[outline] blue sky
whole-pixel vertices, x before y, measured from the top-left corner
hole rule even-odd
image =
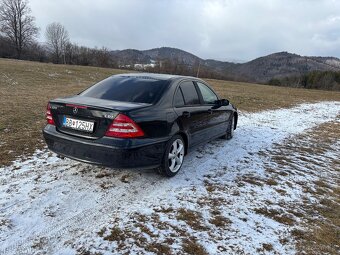
[[[59,22],[67,28],[72,42],[91,47],[106,47],[113,50],[130,48],[143,49],[165,46],[176,47],[193,53],[203,58],[210,58],[222,60],[249,60],[278,51],[287,51],[303,55],[331,56],[340,57],[340,0],[188,0],[124,0],[120,1],[112,0],[43,0],[29,0],[32,12],[40,29],[39,41],[44,41],[44,32],[47,25],[52,22]]]

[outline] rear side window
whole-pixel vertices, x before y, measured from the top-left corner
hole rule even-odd
[[[180,87],[179,87],[176,92],[174,99],[174,106],[177,107],[181,107],[185,105],[185,104],[182,92]]]
[[[200,104],[199,99],[194,83],[189,81],[186,81],[182,83],[181,82],[180,87],[182,91],[185,103],[185,105],[193,105]]]
[[[197,84],[199,88],[203,98],[203,100],[205,104],[214,104],[218,99],[215,93],[207,86],[206,85],[199,82],[197,82]]]
[[[152,104],[158,101],[158,100],[162,95],[168,85],[168,81],[154,79],[146,77],[136,77],[112,76],[98,83],[84,91],[79,95],[90,97],[109,100],[127,102],[145,103]]]

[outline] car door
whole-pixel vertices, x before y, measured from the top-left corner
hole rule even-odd
[[[174,96],[174,101],[173,103],[174,109],[178,116],[180,124],[182,129],[185,130],[189,137],[189,146],[194,146],[209,139],[208,134],[206,134],[206,128],[208,124],[208,118],[206,110],[201,104],[198,91],[195,84],[192,80],[185,80],[179,84]]]
[[[227,125],[231,112],[226,109],[227,108],[223,106],[216,108],[216,102],[218,99],[218,97],[212,89],[208,86],[200,81],[196,81],[199,92],[201,99],[202,106],[207,112],[208,117],[207,118],[208,122],[207,126],[208,130],[207,133],[211,139],[219,136],[225,134],[227,129]]]

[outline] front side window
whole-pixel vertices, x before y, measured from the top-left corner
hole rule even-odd
[[[125,102],[146,103],[151,104],[156,102],[162,95],[168,85],[168,81],[163,80],[159,80],[146,77],[113,76],[98,83],[84,91],[79,95],[90,97],[109,100]]]
[[[197,82],[197,84],[199,88],[203,98],[203,100],[205,104],[214,104],[218,99],[215,93],[207,86],[206,85],[199,82]]]
[[[194,83],[190,81],[186,81],[180,84],[181,91],[182,91],[185,103],[185,105],[195,105],[200,104],[199,98]]]

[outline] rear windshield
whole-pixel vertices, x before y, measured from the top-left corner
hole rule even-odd
[[[132,77],[112,76],[94,85],[83,92],[80,95],[94,98],[110,100],[128,102],[145,103],[152,104],[158,101],[168,84],[168,81],[163,80],[159,80],[146,77]]]

